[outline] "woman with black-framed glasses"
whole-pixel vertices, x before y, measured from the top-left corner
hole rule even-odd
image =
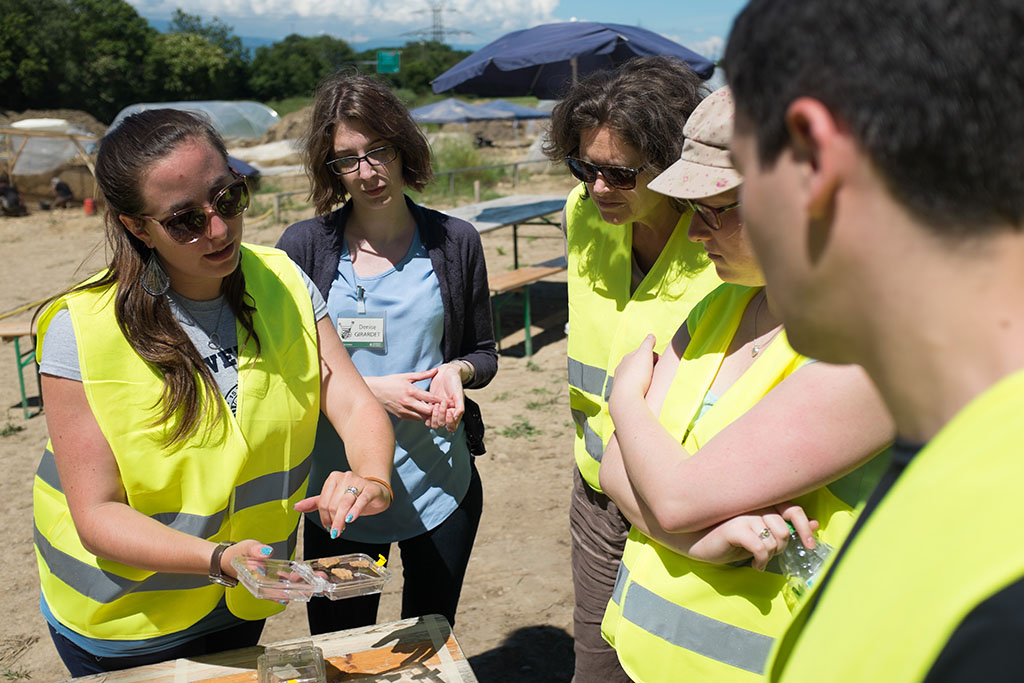
[[[393,543],[398,542],[404,571],[402,618],[442,613],[452,625],[482,509],[482,486],[472,456],[483,452],[483,426],[478,406],[463,394],[465,389],[484,387],[498,370],[486,272],[479,233],[468,223],[420,206],[405,195],[406,187],[420,191],[432,177],[428,143],[409,113],[383,82],[369,76],[338,73],[328,77],[316,91],[309,130],[304,139],[304,158],[318,217],[288,227],[278,244],[303,268],[325,297],[332,322],[374,394],[390,415],[396,436],[392,485],[396,501],[385,514],[356,521],[336,534],[320,515],[307,515],[304,530],[305,559],[355,552],[388,557]],[[311,601],[306,608],[313,635],[375,623],[380,595],[370,595],[342,601]],[[348,447],[327,430],[320,430],[314,450],[309,490],[317,491],[326,472],[346,461]]]
[[[611,592],[630,524],[601,490],[598,479],[602,454],[613,428],[606,404],[616,366],[650,331],[666,341],[682,317],[720,282],[702,249],[686,238],[690,207],[649,189],[646,185],[680,156],[683,125],[706,91],[699,77],[681,61],[662,57],[633,59],[615,70],[589,76],[573,87],[553,112],[546,154],[553,160],[563,161],[581,183],[568,197],[563,218],[567,239],[569,313],[568,352],[570,405],[575,423],[574,457],[576,462],[570,517],[573,544],[575,679],[576,683],[629,681],[599,630],[601,619]]]
[[[284,608],[272,601],[256,599],[238,580],[233,558],[292,557],[300,511],[318,510],[333,528],[385,510],[391,503],[389,484],[394,436],[386,416],[349,359],[328,318],[321,294],[282,251],[242,243],[243,215],[251,200],[246,182],[230,168],[223,141],[209,123],[188,112],[156,108],[127,117],[101,140],[95,173],[106,202],[106,230],[112,256],[107,269],[44,305],[38,318],[40,371],[50,439],[34,481],[34,516],[43,613],[59,655],[74,677],[257,644],[266,617]],[[321,409],[350,448],[349,468],[331,473],[321,495],[307,499],[305,482]]]

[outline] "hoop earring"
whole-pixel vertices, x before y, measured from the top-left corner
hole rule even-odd
[[[152,250],[140,277],[140,282],[143,289],[150,295],[156,297],[161,296],[167,292],[170,287],[170,282],[168,276],[162,267],[156,255],[155,250]]]

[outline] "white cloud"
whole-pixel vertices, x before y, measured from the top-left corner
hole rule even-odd
[[[725,43],[724,37],[716,36],[712,36],[704,40],[692,43],[686,46],[692,50],[714,61],[720,59],[724,51]]]

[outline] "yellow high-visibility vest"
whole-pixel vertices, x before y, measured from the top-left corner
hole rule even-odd
[[[792,618],[783,596],[784,580],[776,560],[763,572],[744,565],[717,565],[690,559],[661,545],[635,528],[630,529],[615,588],[602,624],[602,634],[615,648],[624,669],[634,680],[650,683],[661,681],[755,681],[761,676],[772,642]],[[774,387],[808,361],[789,346],[784,330],[768,345],[750,367],[694,425],[693,421],[722,363],[749,301],[760,289],[725,283],[698,305],[688,320],[691,337],[663,405],[659,422],[693,454],[728,425],[744,414]],[[854,508],[868,496],[878,475],[878,466],[862,467],[845,478],[795,499],[811,518],[820,520],[819,538],[834,547],[846,536],[855,518]]]
[[[1020,452],[1024,434],[1024,374],[1023,370],[1006,377],[969,403],[917,454],[855,536],[840,561],[829,570],[832,575],[820,596],[814,590],[802,604],[789,628],[779,640],[768,665],[768,680],[790,682],[815,680],[833,683],[903,683],[922,681],[965,616],[990,597],[1024,577],[1024,544],[1017,542],[1020,527],[1015,504],[1024,475],[1024,460]]]
[[[256,539],[274,547],[276,558],[293,556],[299,515],[292,506],[304,497],[319,410],[320,369],[314,316],[308,290],[291,259],[276,249],[243,245],[240,258],[246,289],[256,306],[253,321],[261,349],[238,327],[238,398],[234,417],[221,396],[222,419],[204,397],[199,433],[183,443],[168,443],[173,424],[155,424],[163,385],[160,373],[135,353],[119,328],[114,313],[115,286],[78,291],[54,301],[39,320],[40,354],[48,325],[57,309],[68,308],[75,331],[84,390],[91,410],[116,459],[128,506],[170,527],[212,541]],[[65,626],[89,638],[132,640],[148,639],[185,630],[210,612],[225,595],[225,587],[211,584],[207,576],[161,573],[138,569],[94,556],[83,547],[73,523],[49,442],[33,483],[35,546],[43,595],[54,616]],[[284,608],[273,601],[257,600],[241,585],[227,590],[226,601],[231,612],[244,619],[261,619]]]
[[[570,193],[566,203],[569,326],[568,345],[568,371],[570,406],[575,425],[574,455],[582,476],[593,489],[600,491],[598,472],[604,449],[614,429],[607,408],[615,369],[625,354],[635,349],[649,332],[656,335],[656,351],[662,351],[695,304],[720,282],[702,246],[689,241],[687,234],[690,212],[681,216],[666,246],[635,292],[630,292],[632,265],[632,225],[615,226],[603,221],[594,202],[582,196],[585,187],[582,183]]]

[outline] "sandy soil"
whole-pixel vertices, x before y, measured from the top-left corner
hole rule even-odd
[[[567,399],[564,326],[567,318],[564,275],[533,287],[534,356],[524,359],[522,319],[512,307],[505,313],[499,374],[489,387],[472,393],[484,410],[488,453],[477,461],[484,482],[485,500],[483,518],[463,592],[455,633],[481,682],[569,681],[572,668],[571,619],[572,603],[567,514],[571,469],[571,425]],[[0,546],[5,549],[4,623],[0,628],[0,673],[6,680],[56,681],[68,675],[55,652],[38,609],[38,580],[32,542],[31,488],[34,471],[46,440],[45,414],[27,420],[22,416],[12,344],[0,344],[0,460],[10,475],[0,480]],[[0,315],[26,307],[6,320],[29,319],[35,304],[89,274],[105,263],[101,217],[83,215],[81,207],[64,211],[36,212],[27,217],[0,219]],[[550,226],[521,227],[519,244],[522,262],[538,262],[563,254],[561,234]],[[280,223],[265,214],[268,201],[247,216],[246,241],[273,245],[286,225],[312,214],[307,208],[285,212]],[[303,605],[296,604],[269,620],[262,643],[308,635]],[[501,230],[483,236],[488,266],[492,271],[511,268],[511,230]],[[568,178],[535,176],[525,186],[500,188],[505,194],[563,192],[571,186]],[[382,622],[400,619],[400,580],[387,585],[378,618]],[[38,406],[34,372],[28,370],[29,395]],[[393,554],[392,569],[399,570],[398,552]]]

